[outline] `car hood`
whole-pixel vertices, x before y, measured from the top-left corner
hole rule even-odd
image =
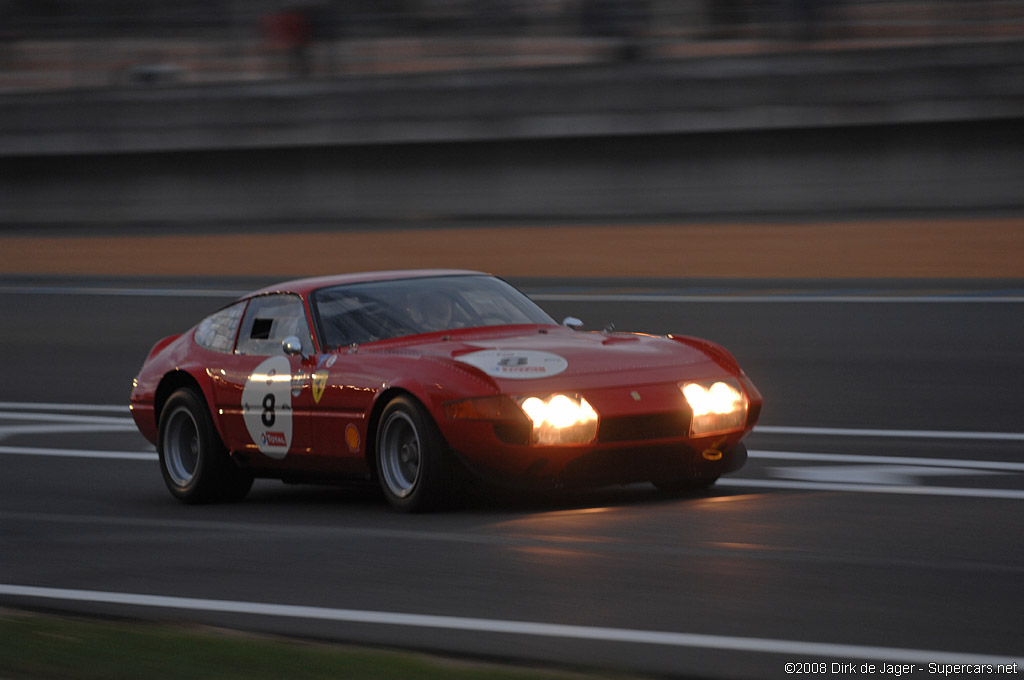
[[[529,330],[487,330],[454,332],[440,337],[424,336],[417,342],[403,343],[403,348],[394,350],[406,354],[410,353],[483,372],[505,392],[540,386],[556,389],[643,383],[718,376],[732,372],[713,358],[714,353],[690,344],[665,337],[631,333],[582,332],[555,327],[530,327]]]

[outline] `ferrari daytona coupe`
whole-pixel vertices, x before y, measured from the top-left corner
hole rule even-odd
[[[185,502],[237,501],[247,494],[256,476],[307,482],[376,478],[388,501],[400,511],[421,511],[443,504],[468,481],[479,479],[519,488],[552,488],[650,482],[669,492],[704,487],[744,464],[747,452],[742,442],[758,418],[763,399],[729,352],[715,343],[687,336],[575,330],[560,324],[507,282],[478,272],[449,269],[366,273],[291,281],[256,291],[209,315],[185,333],[164,338],[154,345],[133,385],[129,407],[139,431],[157,447],[163,478],[172,495]]]

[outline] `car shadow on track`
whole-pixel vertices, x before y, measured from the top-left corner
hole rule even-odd
[[[431,514],[529,513],[586,509],[591,508],[641,506],[694,501],[737,494],[734,490],[714,487],[680,492],[665,492],[645,483],[625,486],[538,492],[488,487],[472,489],[445,507],[436,510]],[[258,484],[241,504],[257,506],[319,507],[348,508],[358,511],[393,512],[378,487],[373,484],[313,485],[294,485],[264,480]]]

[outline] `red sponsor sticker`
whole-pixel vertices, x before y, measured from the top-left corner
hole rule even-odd
[[[273,432],[268,431],[264,435],[266,443],[271,446],[287,446],[287,440],[285,434],[282,432]]]

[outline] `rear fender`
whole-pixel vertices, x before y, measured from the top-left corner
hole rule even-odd
[[[214,403],[211,384],[204,374],[199,378],[188,371],[181,369],[176,369],[167,374],[162,378],[155,394],[154,403],[154,417],[158,427],[163,408],[167,401],[173,393],[182,388],[189,388],[199,393],[209,412],[222,442],[225,441],[220,419],[215,411],[209,407]]]
[[[163,338],[153,345],[146,359],[146,363],[150,361],[173,342],[179,338],[183,334],[175,334]]]

